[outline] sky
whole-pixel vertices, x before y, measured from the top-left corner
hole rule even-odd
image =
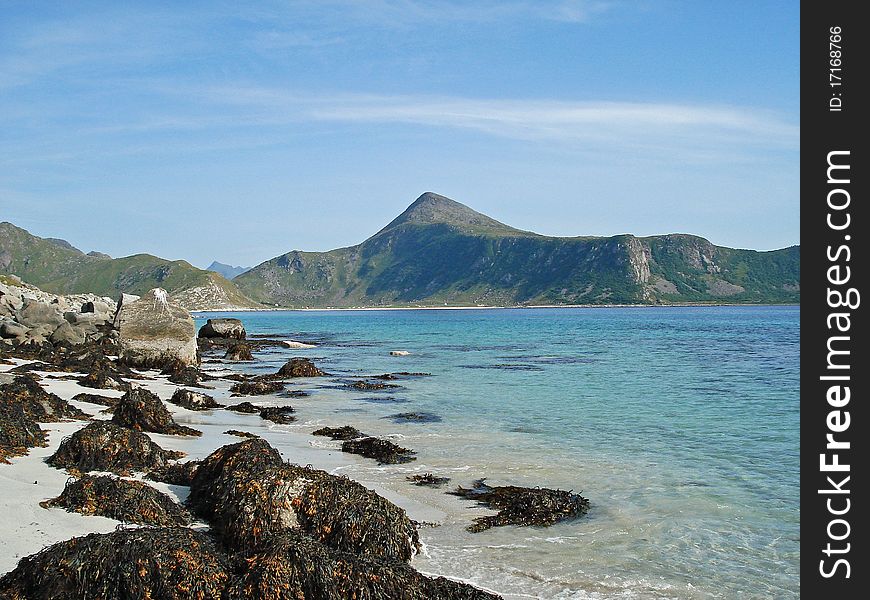
[[[554,236],[693,233],[725,246],[766,250],[799,244],[799,2],[786,0],[503,0],[499,1],[325,0],[241,2],[0,1],[0,217],[43,237],[62,237],[80,248],[121,256],[145,252],[206,267],[212,260],[248,267],[294,249],[318,251],[360,243],[390,221],[425,190],[443,194],[514,227]]]

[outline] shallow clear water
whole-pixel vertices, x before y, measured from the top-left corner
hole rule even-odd
[[[300,415],[299,428],[351,424],[370,434],[393,436],[419,453],[416,463],[380,467],[360,459],[345,472],[431,507],[440,526],[421,530],[428,553],[414,562],[419,569],[473,581],[511,597],[574,598],[786,598],[799,596],[799,387],[799,307],[677,307],[490,310],[213,313],[201,316],[240,317],[249,332],[318,343],[317,349],[268,351],[258,356],[270,369],[293,355],[307,356],[337,376],[419,370],[433,376],[400,381],[402,388],[388,393],[364,393],[337,389],[330,379],[315,383],[310,397],[292,400]],[[581,491],[593,502],[588,516],[544,529],[504,527],[470,535],[463,528],[486,511],[442,491],[410,486],[404,476],[426,470],[452,477],[451,486],[486,476],[491,484],[539,485]],[[386,416],[409,411],[433,413],[442,419],[433,423],[396,423]],[[389,356],[389,350],[408,350],[410,356]],[[327,448],[337,444],[312,437]]]

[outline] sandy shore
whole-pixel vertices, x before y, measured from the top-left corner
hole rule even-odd
[[[48,465],[43,460],[54,453],[64,437],[87,425],[88,420],[40,424],[48,434],[48,447],[31,448],[27,456],[12,458],[9,465],[0,465],[0,510],[4,516],[0,523],[0,574],[12,570],[20,559],[54,543],[94,532],[112,532],[121,522],[112,519],[67,512],[59,508],[44,509],[38,502],[60,495],[70,475]],[[279,451],[285,460],[302,465],[310,465],[334,474],[353,464],[367,459],[340,452],[336,443],[333,448],[321,438],[260,419],[259,415],[241,414],[226,410],[192,411],[164,402],[177,422],[201,430],[204,436],[196,438],[148,433],[162,448],[183,451],[188,455],[182,460],[200,460],[222,445],[238,442],[240,438],[223,433],[230,429],[251,432],[264,438]],[[120,396],[123,392],[111,390],[96,390],[81,386],[65,373],[39,373],[43,387],[94,417],[108,419],[112,415],[100,414],[104,406],[71,400],[73,396],[83,392],[93,392],[108,396]],[[436,522],[443,518],[443,512],[371,482],[359,482],[406,510],[410,518],[417,521]],[[246,398],[230,398],[229,381],[210,381],[215,389],[203,390],[224,405],[246,400],[265,406],[280,406],[288,403],[287,399],[265,396]],[[168,381],[156,372],[143,372],[150,378],[133,382],[155,393],[165,401],[179,386]],[[189,492],[186,487],[146,481],[181,503]],[[14,365],[0,365],[0,373],[28,361],[13,359]],[[207,527],[203,522],[195,527]]]

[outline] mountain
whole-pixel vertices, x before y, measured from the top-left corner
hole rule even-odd
[[[228,280],[230,280],[248,271],[252,267],[233,266],[215,261],[213,261],[209,267],[205,270],[217,273],[221,275]]]
[[[626,234],[610,237],[550,237],[510,227],[444,196],[426,192],[383,229],[359,245],[322,252],[293,251],[265,262],[234,279],[240,290],[257,301],[287,307],[453,305],[628,304],[683,303],[797,303],[800,299],[800,246],[765,252],[720,247],[699,236],[681,234],[641,237]]]
[[[167,290],[177,303],[191,310],[216,309],[253,306],[252,301],[244,296],[233,283],[214,273],[198,269],[184,261],[171,261],[145,254],[114,259],[99,253],[85,254],[60,240],[41,238],[4,221],[0,226],[0,273],[14,274],[26,282],[37,286],[46,291],[62,294],[79,293],[92,293],[114,297],[123,292],[140,295],[154,287],[161,287]]]

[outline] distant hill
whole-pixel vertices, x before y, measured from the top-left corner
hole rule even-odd
[[[257,301],[288,307],[450,305],[630,304],[681,303],[797,303],[800,299],[800,246],[765,252],[720,247],[699,236],[676,234],[640,238],[629,234],[610,237],[550,237],[510,227],[457,202],[433,193],[425,193],[382,230],[358,245],[324,252],[293,251],[266,261],[234,279],[240,290]]]
[[[115,297],[121,292],[140,294],[154,287],[163,287],[172,295],[175,301],[189,309],[214,309],[252,306],[252,301],[244,296],[233,283],[214,273],[198,269],[184,261],[171,261],[145,254],[113,259],[101,254],[86,255],[61,240],[41,238],[4,221],[0,226],[0,273],[13,274],[25,281],[52,293],[92,293]]]
[[[252,267],[233,266],[215,261],[213,261],[209,267],[205,270],[217,273],[229,280],[248,271]]]

